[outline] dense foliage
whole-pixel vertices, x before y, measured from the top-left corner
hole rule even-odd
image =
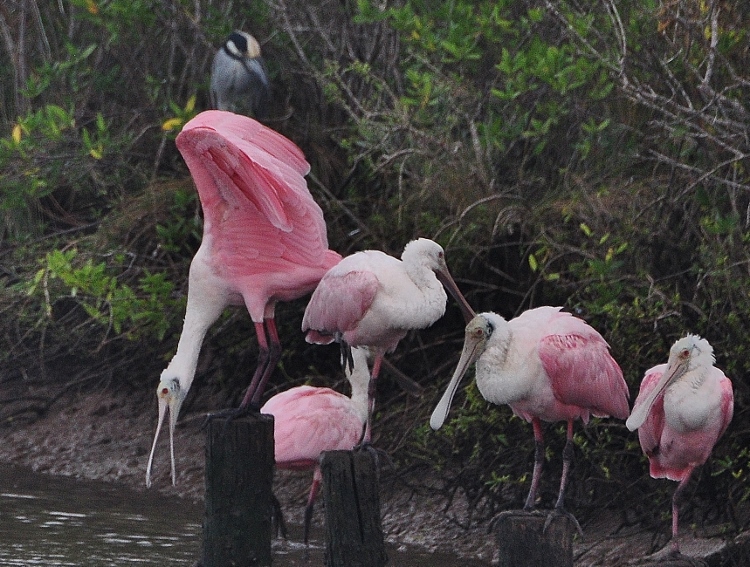
[[[95,379],[148,391],[175,346],[184,308],[187,266],[200,238],[200,212],[187,172],[172,141],[181,124],[207,105],[208,68],[214,50],[233,27],[247,30],[260,39],[274,83],[274,107],[268,124],[298,142],[313,165],[309,186],[327,214],[331,247],[345,253],[373,246],[396,254],[416,235],[436,239],[446,247],[450,267],[476,311],[493,310],[507,317],[541,304],[565,304],[606,336],[634,394],[645,369],[666,359],[669,346],[686,331],[703,335],[714,345],[718,364],[735,381],[736,420],[697,482],[695,503],[732,502],[708,507],[709,513],[744,524],[734,506],[746,501],[748,362],[743,350],[750,341],[750,172],[750,59],[750,9],[742,1],[488,1],[256,0],[241,7],[224,0],[64,0],[46,3],[12,0],[0,5],[0,81],[5,85],[0,102],[0,230],[3,382],[10,386],[57,379],[70,386]],[[488,408],[472,384],[459,396],[448,425],[436,435],[427,428],[427,418],[456,361],[462,340],[461,318],[453,306],[440,323],[403,341],[393,360],[428,389],[420,401],[383,387],[377,430],[404,470],[428,466],[441,470],[446,494],[464,490],[481,516],[521,502],[529,481],[532,446],[530,428],[503,408]],[[667,508],[667,483],[649,482],[636,440],[620,423],[599,420],[577,434],[578,457],[569,506],[581,514],[603,503],[636,509],[640,521]],[[246,313],[228,313],[206,342],[199,383],[226,404],[239,395],[251,357],[252,332]],[[286,348],[277,384],[339,374],[335,351],[307,346],[298,333],[304,302],[278,308]],[[544,503],[555,491],[563,429],[551,426]],[[51,404],[22,395],[4,397],[5,420]],[[656,495],[663,503],[654,513],[647,505]]]

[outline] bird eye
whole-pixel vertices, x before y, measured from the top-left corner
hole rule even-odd
[[[162,395],[165,396],[169,393],[169,389],[166,387],[164,387],[161,392]]]
[[[476,328],[473,332],[474,337],[479,338],[481,338],[482,337],[484,333],[483,329],[479,328]]]
[[[690,350],[686,348],[682,350],[680,354],[680,357],[684,359],[688,358],[690,355]]]

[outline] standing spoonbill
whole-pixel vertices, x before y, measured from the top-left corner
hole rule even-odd
[[[556,307],[545,306],[528,310],[509,321],[492,312],[478,314],[466,327],[464,347],[454,375],[431,417],[430,425],[436,431],[445,421],[454,395],[461,379],[472,363],[476,362],[476,380],[479,391],[488,402],[499,405],[508,404],[514,413],[532,424],[535,441],[535,456],[531,487],[523,509],[528,511],[534,508],[544,457],[542,422],[567,421],[567,438],[563,453],[563,468],[555,511],[564,513],[564,495],[573,454],[573,422],[579,418],[586,424],[591,416],[626,418],[629,412],[628,400],[629,394],[620,367],[610,354],[608,345],[601,335],[584,321]]]
[[[201,113],[186,124],[176,141],[196,184],[204,215],[202,242],[190,265],[186,314],[176,353],[162,374],[157,389],[159,412],[158,423],[147,467],[146,484],[150,487],[152,461],[162,423],[169,410],[170,448],[172,484],[175,480],[173,433],[180,409],[194,378],[200,349],[207,331],[227,306],[244,304],[254,324],[259,346],[258,363],[240,408],[257,407],[263,390],[281,355],[281,347],[274,319],[276,301],[291,301],[311,292],[325,273],[342,258],[329,249],[323,212],[310,195],[304,177],[310,169],[301,150],[288,139],[248,117],[214,109]]]
[[[678,531],[678,499],[688,483],[695,468],[706,462],[718,440],[727,428],[733,416],[733,389],[731,381],[715,365],[713,349],[707,340],[691,334],[675,342],[671,348],[668,363],[655,366],[646,372],[631,414],[625,424],[630,431],[637,429],[641,448],[648,458],[651,478],[666,478],[679,482],[672,499],[672,531],[671,554],[679,554]]]
[[[410,330],[427,328],[444,315],[447,299],[445,288],[454,296],[467,322],[475,314],[455,283],[447,267],[443,248],[432,240],[420,238],[407,243],[400,260],[377,250],[361,251],[348,256],[326,273],[313,293],[304,314],[302,328],[308,342],[318,344],[341,343],[345,353],[350,347],[368,346],[374,359],[369,389],[369,406],[366,430],[368,435],[374,407],[376,384],[385,352],[393,352],[398,343]]]
[[[304,542],[308,543],[309,528],[313,512],[314,503],[319,491],[322,480],[320,457],[323,452],[337,450],[352,450],[361,437],[367,417],[367,394],[370,375],[368,367],[366,349],[352,348],[353,367],[345,369],[351,388],[351,398],[329,388],[306,386],[299,386],[279,393],[269,399],[261,409],[261,413],[274,415],[275,462],[277,468],[288,470],[313,470],[313,477],[304,517]]]

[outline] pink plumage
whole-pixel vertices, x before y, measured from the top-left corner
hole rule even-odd
[[[563,455],[563,468],[556,510],[562,510],[565,490],[573,448],[573,421],[579,419],[587,423],[591,415],[603,417],[611,416],[623,419],[628,416],[628,389],[619,366],[609,352],[609,347],[601,335],[584,321],[556,307],[545,306],[526,311],[510,321],[490,312],[477,315],[466,327],[464,348],[456,370],[443,396],[433,412],[430,422],[433,429],[441,427],[447,416],[451,402],[461,379],[471,365],[476,361],[476,380],[479,391],[486,400],[497,405],[507,404],[518,415],[532,423],[536,446],[534,470],[525,509],[533,509],[544,456],[542,422],[567,421],[567,440]]]
[[[680,483],[673,496],[672,552],[678,552],[678,499],[688,482],[695,468],[705,463],[717,442],[726,430],[733,416],[733,388],[731,382],[722,371],[714,366],[713,348],[706,340],[694,335],[689,335],[675,342],[671,349],[668,363],[655,366],[646,372],[627,425],[630,430],[637,429],[642,450],[649,460],[650,475],[654,478],[667,478]]]
[[[393,351],[401,339],[411,330],[427,328],[444,315],[447,300],[446,289],[453,295],[467,320],[473,316],[473,312],[455,283],[447,267],[443,248],[432,240],[420,238],[407,243],[400,260],[380,251],[368,250],[349,255],[326,273],[310,299],[303,318],[302,329],[308,342],[318,344],[343,343],[344,347],[365,346],[370,348],[374,359],[369,403],[368,428],[371,420],[374,403],[375,383],[378,377],[384,354]]]
[[[202,245],[206,250],[206,262],[215,276],[224,281],[225,293],[234,296],[232,300],[246,305],[253,321],[259,323],[273,314],[274,302],[296,299],[312,291],[326,271],[340,261],[340,255],[328,249],[326,227],[322,211],[310,194],[303,176],[310,170],[300,149],[286,138],[247,117],[221,111],[206,111],[185,125],[176,142],[190,170],[199,193],[204,215],[204,239]]]
[[[719,385],[719,395],[715,400],[715,417],[707,418],[699,429],[673,429],[665,419],[664,391],[657,397],[645,422],[638,429],[639,441],[644,452],[649,457],[650,475],[654,478],[667,478],[674,481],[682,481],[689,475],[693,468],[705,463],[710,456],[714,446],[726,430],[733,415],[733,389],[730,381],[719,368],[711,367],[709,379]],[[647,371],[641,385],[635,404],[638,405],[655,387],[667,368],[667,364],[660,364]]]
[[[261,409],[261,413],[274,415],[275,460],[277,468],[292,470],[313,470],[313,478],[305,514],[305,543],[308,539],[309,526],[314,504],[322,479],[319,462],[322,452],[337,450],[351,450],[360,440],[367,416],[367,392],[370,375],[368,369],[365,349],[352,349],[354,369],[347,369],[347,377],[351,385],[352,395],[348,397],[329,388],[305,386],[296,387],[273,396]]]
[[[274,432],[275,436],[275,457],[278,468],[293,470],[309,470],[315,468],[322,452],[333,450],[351,450],[357,443],[361,434],[364,421],[362,416],[355,409],[350,398],[329,388],[306,386],[300,386],[276,394],[262,406],[261,413],[276,415]]]
[[[229,305],[245,305],[254,324],[259,346],[258,364],[239,408],[258,407],[263,390],[281,355],[281,347],[274,319],[275,304],[279,301],[291,301],[312,292],[323,275],[342,258],[329,249],[323,212],[310,195],[304,176],[310,169],[301,150],[288,139],[250,118],[228,112],[212,110],[201,113],[185,125],[176,142],[196,185],[203,211],[203,239],[190,267],[187,305],[184,325],[176,353],[161,377],[157,392],[159,403],[159,421],[147,469],[147,484],[150,484],[150,469],[160,427],[169,408],[171,432],[182,403],[194,379],[200,347],[208,329]]]

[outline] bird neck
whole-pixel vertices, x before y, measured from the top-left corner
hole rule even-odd
[[[706,380],[708,374],[709,368],[701,365],[689,369],[681,376],[666,388],[664,393],[665,399],[676,400],[684,398],[686,396],[693,396],[699,394]]]
[[[190,315],[192,311],[188,310],[175,354],[162,374],[162,378],[169,377],[176,377],[180,383],[181,391],[186,394],[190,387],[195,376],[200,350],[208,327]]]
[[[476,380],[478,388],[483,397],[492,403],[499,405],[512,403],[526,396],[532,384],[525,378],[527,369],[525,360],[517,360],[512,351],[515,339],[513,330],[506,320],[493,313],[483,315],[491,322],[493,330],[483,353],[476,363]]]
[[[347,370],[347,377],[351,386],[351,397],[352,403],[363,422],[366,421],[368,412],[368,393],[370,378],[370,373],[365,350],[361,348],[352,348],[352,354],[354,362],[354,367],[352,371]]]

